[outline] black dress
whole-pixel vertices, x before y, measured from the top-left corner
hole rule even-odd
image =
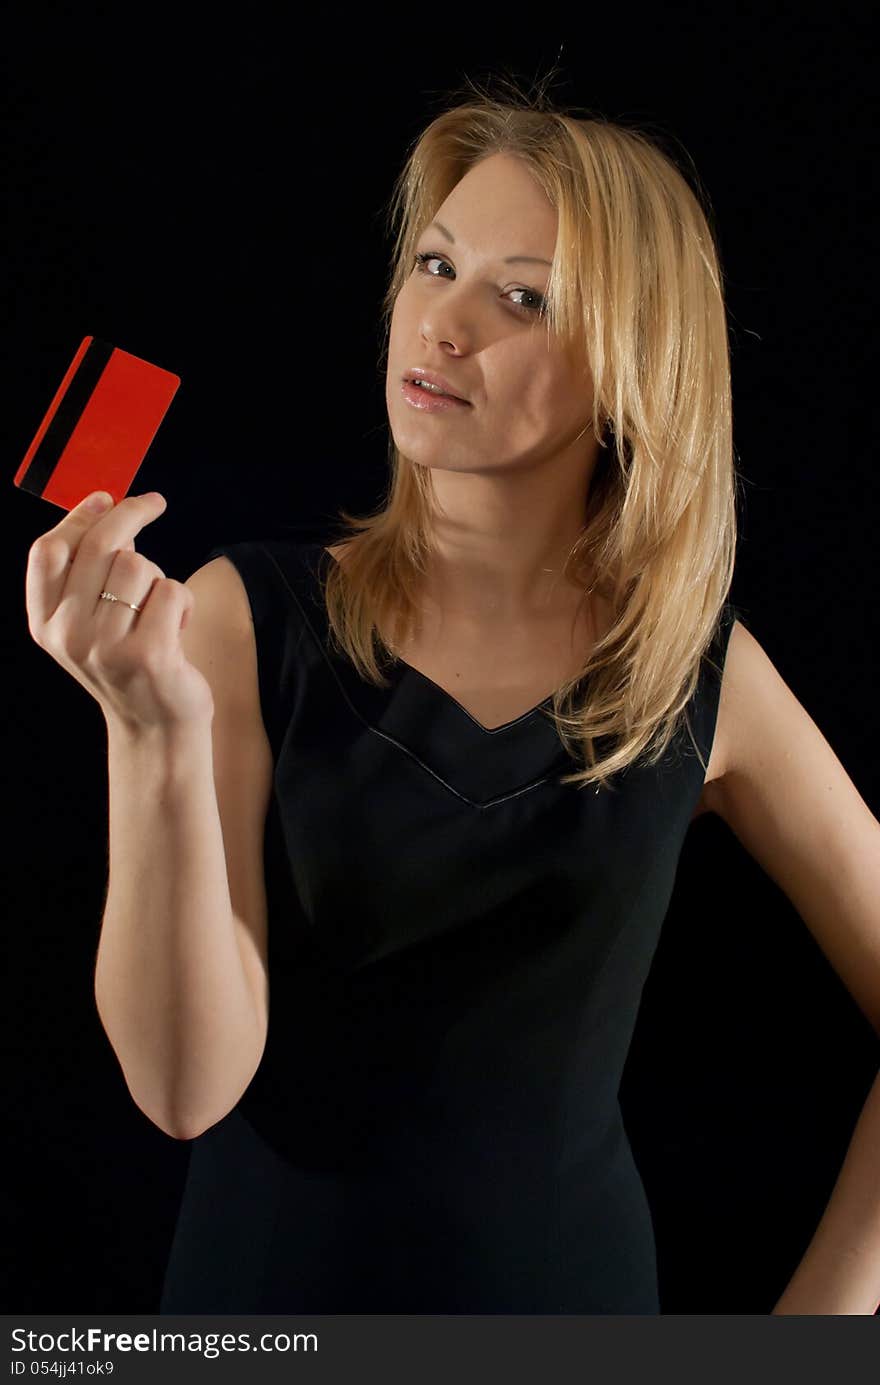
[[[487,730],[438,685],[404,662],[387,665],[390,689],[367,684],[344,655],[329,650],[320,581],[330,557],[321,545],[274,539],[214,548],[234,562],[246,586],[254,618],[262,712],[276,767],[264,842],[269,929],[270,1018],[266,1049],[258,1071],[235,1109],[195,1140],[161,1298],[161,1313],[659,1314],[652,1216],[622,1121],[618,1090],[643,988],[672,891],[680,851],[704,783],[704,771],[684,728],[658,766],[619,773],[613,790],[558,785],[558,776],[575,768],[540,705],[499,728]],[[689,708],[692,733],[709,763],[733,607],[728,602]]]

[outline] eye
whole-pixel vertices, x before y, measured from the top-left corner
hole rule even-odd
[[[522,294],[534,301],[530,304],[526,303],[512,303],[513,307],[522,313],[540,316],[546,312],[548,306],[546,298],[535,291],[525,288],[514,288],[507,292]],[[445,277],[438,273],[434,274],[425,267],[428,261],[436,260],[451,269],[452,267],[444,257],[434,252],[416,252],[415,257],[415,268],[417,273],[430,275],[430,277]]]

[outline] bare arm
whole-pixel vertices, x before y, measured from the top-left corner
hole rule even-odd
[[[219,1119],[236,1103],[260,1062],[268,1027],[267,905],[263,869],[263,832],[273,773],[272,751],[262,722],[255,632],[247,591],[233,563],[221,556],[180,584],[135,548],[135,539],[166,507],[163,495],[150,493],[113,502],[111,495],[88,497],[31,545],[25,580],[28,624],[32,638],[100,704],[107,724],[110,801],[110,877],[93,981],[98,1012],[137,1105],[167,1133],[188,1139]],[[117,596],[112,604],[101,599],[107,589]]]
[[[108,733],[110,871],[108,892],[95,968],[95,997],[100,1019],[121,1066],[133,1099],[150,1119],[174,1138],[191,1138],[230,1109],[250,1081],[259,1062],[265,1038],[243,962],[231,902],[214,777],[211,727],[176,738],[163,734],[147,738],[110,725]]]

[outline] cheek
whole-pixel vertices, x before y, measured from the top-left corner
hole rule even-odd
[[[409,320],[413,315],[415,305],[410,283],[406,281],[398,293],[394,301],[391,318],[392,324],[404,320]]]
[[[497,398],[498,412],[493,412],[493,425],[508,434],[513,444],[525,447],[553,447],[563,445],[582,425],[589,406],[582,387],[576,387],[567,372],[552,368],[546,360],[532,362],[530,368],[513,378]]]
[[[589,379],[583,376],[558,347],[553,353],[545,352],[535,360],[533,368],[534,381],[547,405],[561,418],[579,417],[590,401]]]
[[[556,364],[548,360],[545,353],[531,351],[520,353],[496,364],[487,387],[490,399],[502,401],[513,417],[531,420],[536,426],[547,428],[554,417],[569,410],[574,402],[570,379]]]
[[[502,398],[508,402],[512,400],[525,400],[546,393],[548,375],[547,362],[533,346],[524,339],[509,338],[483,354],[483,375],[490,398]]]

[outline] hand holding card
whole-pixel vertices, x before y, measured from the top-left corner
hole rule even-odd
[[[183,725],[211,724],[214,699],[206,679],[185,657],[179,638],[196,601],[192,591],[135,550],[135,536],[165,510],[165,498],[156,492],[124,498],[180,382],[178,376],[106,343],[87,336],[78,350],[15,477],[15,484],[71,512],[35,541],[30,550],[26,578],[28,625],[32,637],[98,701],[108,721],[136,731],[177,730]],[[92,503],[98,490],[112,497],[103,507]]]
[[[108,725],[120,727],[131,733],[175,733],[185,728],[210,726],[214,713],[213,693],[204,675],[186,659],[180,635],[195,604],[195,594],[183,583],[167,577],[159,566],[135,550],[135,538],[165,510],[165,500],[156,492],[96,508],[86,499],[31,545],[26,576],[26,600],[29,630],[33,640],[80,683],[100,704]]]
[[[14,478],[15,485],[69,511],[87,495],[96,490],[107,490],[116,502],[125,497],[179,385],[179,376],[96,338],[84,337]]]

